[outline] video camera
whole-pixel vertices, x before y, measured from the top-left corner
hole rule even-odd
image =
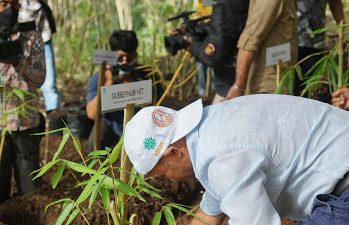
[[[23,55],[23,49],[22,42],[18,39],[13,41],[6,37],[0,37],[0,62],[5,63],[11,63],[19,60]],[[35,22],[28,22],[24,23],[18,23],[13,29],[13,33],[18,32],[22,32],[35,30],[36,26],[35,27]]]
[[[19,60],[23,54],[23,49],[22,44],[20,41],[20,40],[13,41],[9,41],[5,39],[0,39],[0,62],[5,63],[9,63],[14,62]]]
[[[118,64],[114,66],[111,67],[111,72],[114,77],[116,76],[125,75],[133,73],[136,69],[137,64],[133,62],[126,64]],[[115,78],[112,79],[116,80]]]
[[[186,34],[201,41],[206,37],[208,32],[207,33],[209,23],[207,22],[201,22],[210,18],[210,16],[206,16],[200,17],[196,19],[190,20],[188,17],[196,11],[184,11],[178,15],[170,18],[167,20],[170,22],[178,19],[183,18],[182,28],[184,31],[184,33],[181,33],[181,32],[167,36],[164,37],[166,51],[167,50],[171,55],[175,55],[178,51],[179,50],[184,49],[187,47],[187,43],[183,40],[183,35]]]

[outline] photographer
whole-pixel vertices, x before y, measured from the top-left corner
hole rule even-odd
[[[213,11],[211,17],[210,24],[207,31],[207,35],[204,40],[200,40],[194,36],[190,37],[184,33],[183,38],[189,45],[189,51],[202,63],[213,68],[215,76],[216,95],[213,103],[223,101],[230,87],[235,82],[235,62],[237,51],[236,45],[239,37],[244,27],[247,16],[249,1],[243,0],[218,0],[213,6]]]
[[[44,119],[37,110],[39,103],[39,97],[37,91],[45,80],[45,64],[44,45],[40,34],[35,30],[35,26],[26,25],[17,23],[19,5],[18,0],[0,0],[0,122],[0,132],[6,132],[4,137],[5,142],[2,151],[0,165],[0,203],[10,198],[12,173],[14,173],[18,194],[23,195],[32,192],[37,186],[37,180],[33,181],[30,173],[39,168],[39,158],[40,142],[41,136],[31,135],[44,131]]]
[[[145,72],[136,68],[140,65],[135,62],[136,54],[136,50],[138,46],[138,41],[134,31],[129,31],[119,30],[113,32],[110,37],[109,42],[111,50],[118,56],[118,66],[112,66],[108,65],[104,75],[105,77],[105,82],[102,86],[110,86],[114,84],[126,83],[145,79]],[[118,112],[103,113],[101,124],[101,148],[114,146],[118,141],[123,132],[123,111],[116,111]],[[94,120],[96,115],[97,107],[98,74],[94,74],[89,80],[87,95],[87,103],[86,110],[88,118]],[[88,140],[88,147],[89,151],[94,150],[94,144],[93,140],[94,136],[93,128]]]

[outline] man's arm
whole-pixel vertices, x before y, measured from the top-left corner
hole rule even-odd
[[[339,24],[342,19],[344,23],[344,18],[343,5],[342,0],[330,0],[329,2],[329,6],[333,16],[337,24]]]
[[[94,120],[96,115],[97,109],[97,95],[87,102],[86,109],[86,113],[88,118]],[[105,73],[106,80],[103,86],[111,86],[113,83],[113,76],[110,70],[110,66],[107,66]],[[91,87],[91,85],[89,85],[88,89],[96,89],[95,91],[99,88],[97,87]],[[97,84],[98,86],[98,81]]]
[[[234,85],[232,86],[231,87],[226,97],[226,99],[230,99],[243,95],[246,87],[249,71],[250,68],[255,54],[255,51],[251,51],[240,48],[238,52],[236,66],[236,76]]]
[[[224,214],[216,216],[211,216],[205,213],[203,210],[199,209],[198,210],[197,212],[196,212],[194,217],[190,223],[190,225],[220,225],[222,222],[225,216]]]
[[[268,36],[284,10],[285,5],[288,2],[284,0],[269,0],[267,1],[257,1],[249,7],[248,16],[245,27],[239,38],[238,45],[239,50],[237,58],[236,67],[236,81],[231,87],[225,99],[231,99],[243,95],[245,90],[248,78],[248,74],[253,60],[256,52],[257,52],[262,44]]]

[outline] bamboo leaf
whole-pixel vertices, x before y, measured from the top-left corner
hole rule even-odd
[[[144,188],[142,190],[143,192],[149,194],[151,197],[161,199],[163,198],[157,193],[151,190]]]
[[[80,140],[73,135],[71,133],[71,135],[73,142],[75,150],[80,154],[81,152],[81,145]]]
[[[159,189],[151,185],[144,180],[143,176],[138,176],[137,183],[142,186],[146,188],[157,192],[161,192],[161,189]]]
[[[170,207],[166,206],[163,209],[166,220],[168,224],[169,225],[176,225],[175,219]]]
[[[51,184],[53,189],[55,189],[64,171],[66,164],[65,162],[64,162],[60,164],[57,170],[53,176],[52,175]]]
[[[330,55],[326,55],[324,56],[319,60],[308,70],[304,76],[307,77],[309,77],[317,67],[323,63],[323,61],[327,60]]]
[[[25,100],[25,96],[23,91],[19,89],[15,88],[14,87],[13,92],[14,94],[23,101]]]
[[[41,176],[45,173],[52,167],[60,161],[61,160],[54,160],[48,163],[40,169],[40,172],[32,179],[34,180]]]
[[[68,128],[59,128],[61,129],[51,130],[52,131],[38,133],[32,134],[30,135],[42,135],[55,133],[63,131],[67,129]]]
[[[90,157],[103,156],[104,156],[108,154],[108,151],[104,150],[96,150],[91,152],[87,155]]]
[[[136,179],[136,175],[137,173],[134,167],[131,168],[130,176],[128,184],[132,187]]]
[[[288,83],[288,92],[290,95],[294,95],[295,81],[295,71],[296,70],[292,69],[289,74]]]
[[[71,213],[70,218],[69,216],[67,223],[66,221],[66,225],[69,225],[76,217],[80,211],[80,210],[81,209],[77,208]]]
[[[72,200],[68,198],[63,198],[65,199],[61,199],[53,202],[47,205],[46,206],[44,210],[45,210],[45,214],[46,213],[48,208],[53,205],[63,202],[71,201],[72,203]]]
[[[92,205],[95,201],[99,191],[103,183],[103,182],[104,181],[100,182],[94,187],[90,197],[89,203],[88,207],[90,211],[92,206]]]
[[[56,152],[53,157],[53,160],[55,160],[59,155],[63,149],[68,140],[70,136],[69,131],[66,129],[64,129],[63,132],[63,137],[61,142]]]
[[[289,77],[288,75],[289,71],[286,71],[283,76],[274,92],[276,94],[282,94],[286,83],[287,82]]]
[[[71,161],[65,160],[62,161],[66,162],[67,166],[71,169],[77,172],[84,173],[92,174],[96,174],[97,171],[89,168],[85,166]]]
[[[72,202],[68,202],[67,204],[67,201],[64,205],[62,210],[56,221],[55,225],[59,225],[63,224],[67,217],[70,213],[74,206],[74,203]]]
[[[95,174],[94,174],[87,184],[82,192],[76,201],[76,204],[77,206],[89,197],[93,189],[92,188],[95,184],[98,179],[100,179],[101,175],[109,168],[103,168]]]
[[[172,203],[168,203],[170,204],[166,204],[169,206],[177,209],[181,211],[186,213],[190,213],[190,210],[187,208],[192,208],[190,207],[185,205]]]
[[[122,192],[127,195],[136,197],[142,201],[146,202],[145,201],[145,199],[137,192],[131,187],[127,184],[119,179],[115,179],[115,180],[110,177],[105,175],[105,179],[103,181],[103,187],[107,188],[108,189],[113,190],[115,186],[115,189]],[[101,175],[100,180],[104,178]]]
[[[104,209],[105,209],[108,214],[110,210],[110,191],[108,189],[101,187],[100,191],[102,199]]]
[[[117,160],[120,154],[123,144],[123,135],[122,135],[119,140],[118,144],[113,148],[112,152],[109,157],[109,163],[112,164]]]
[[[87,167],[90,169],[91,169],[95,166],[98,161],[95,159],[96,160],[92,160]],[[87,173],[84,173],[80,176],[83,176]]]
[[[298,75],[299,80],[303,81],[304,77],[303,79],[303,73],[301,68],[299,64],[296,64],[294,67],[296,71],[297,77]]]
[[[161,220],[162,213],[160,212],[156,212],[152,220],[152,224],[150,225],[159,225]]]

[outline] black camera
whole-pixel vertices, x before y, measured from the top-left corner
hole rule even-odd
[[[118,64],[114,66],[111,67],[111,72],[113,76],[113,78],[114,84],[119,83],[120,76],[130,75],[134,73],[136,69],[137,64],[135,63],[129,63],[127,64]]]
[[[17,61],[22,57],[23,53],[23,47],[21,42],[20,41],[20,40],[13,41],[9,41],[5,39],[0,39],[0,62],[5,63],[9,63]]]
[[[120,75],[129,74],[133,72],[134,72],[134,71],[136,67],[136,63],[129,63],[127,64],[117,64],[116,66],[112,66],[111,71],[113,75]]]
[[[176,16],[169,18],[168,21],[173,21],[178,19],[183,18],[182,29],[183,27],[184,33],[184,34],[178,33],[167,36],[165,36],[164,40],[166,49],[171,55],[175,55],[179,50],[184,49],[189,45],[184,41],[183,36],[185,33],[186,34],[201,41],[206,37],[208,32],[209,22],[202,22],[210,18],[210,16],[206,16],[200,17],[196,19],[191,20],[190,21],[189,16],[195,12],[193,11],[185,11]]]
[[[18,61],[23,55],[23,49],[22,42],[18,39],[13,41],[8,38],[10,37],[0,37],[0,62],[5,63],[10,63]],[[36,22],[32,21],[31,22],[21,23],[16,24],[12,29],[12,33],[31,31],[36,29],[35,23]]]

